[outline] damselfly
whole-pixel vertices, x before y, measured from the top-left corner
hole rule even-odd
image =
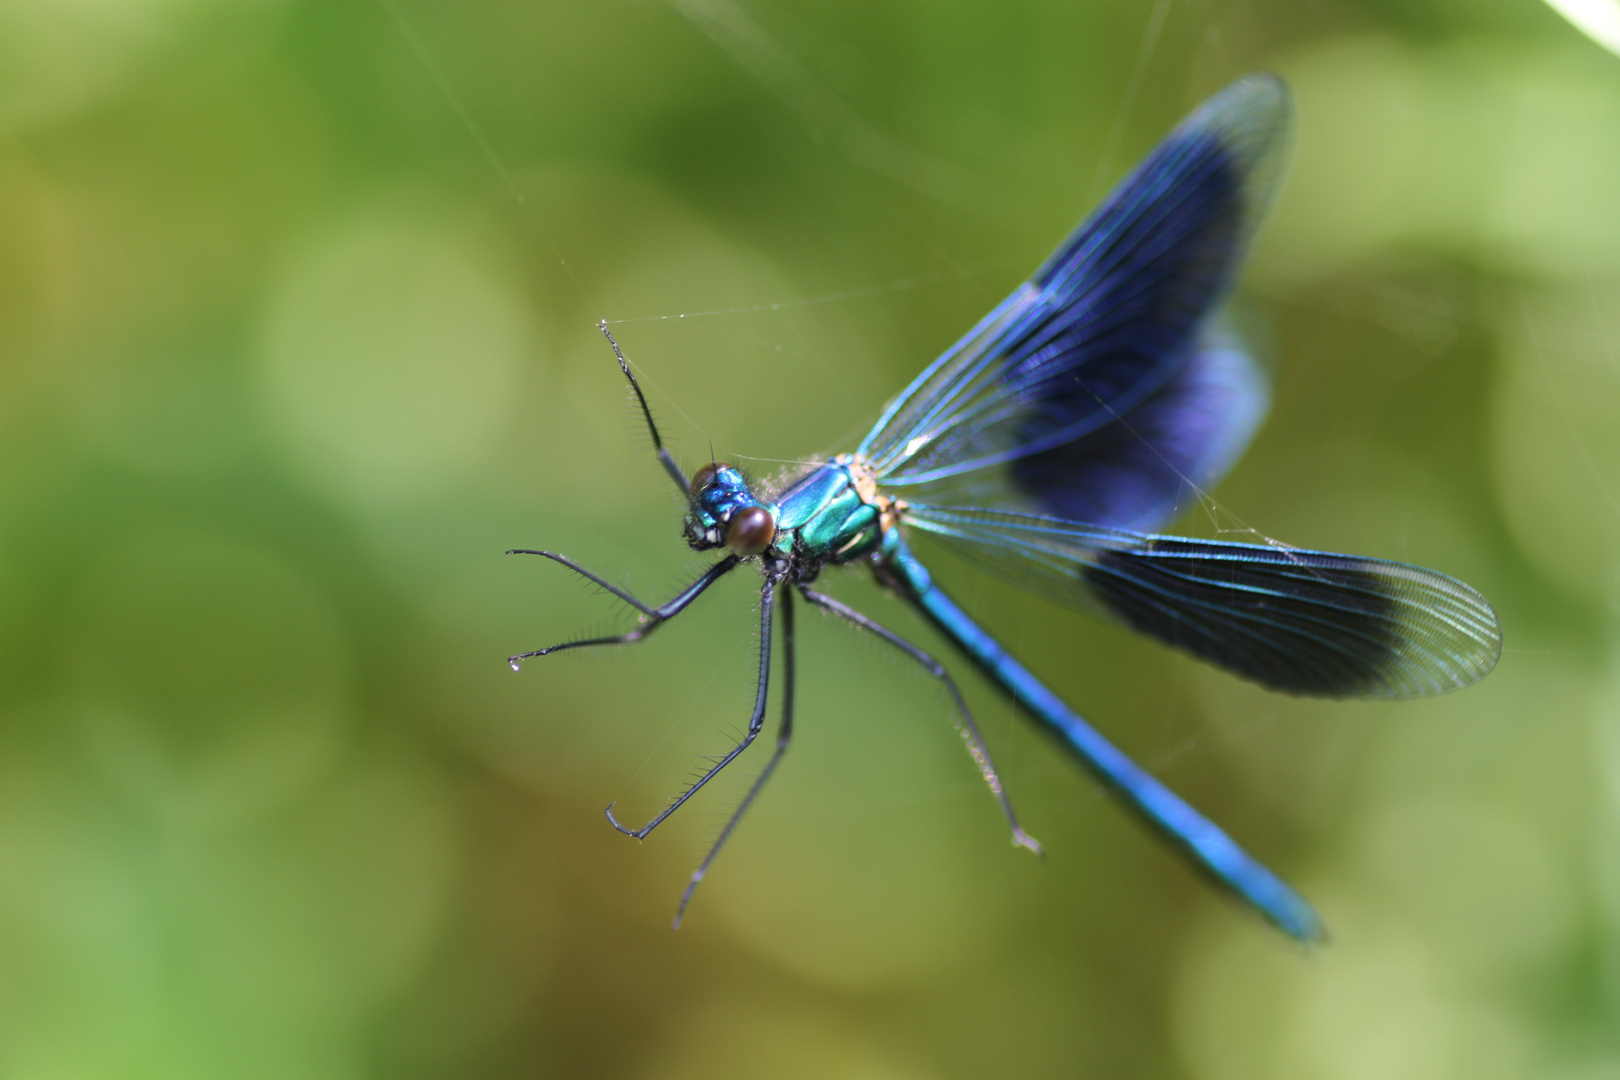
[[[810,463],[775,485],[755,484],[732,465],[710,462],[688,477],[663,444],[631,367],[602,323],[651,432],[659,460],[686,500],[685,539],[695,551],[727,549],[724,556],[670,602],[652,607],[558,553],[536,551],[595,582],[641,612],[637,626],[623,635],[572,641],[510,658],[512,664],[565,649],[640,641],[685,608],[716,581],[746,562],[762,570],[756,703],[741,741],[647,823],[632,830],[606,810],[615,829],[643,838],[748,748],[765,726],[774,627],[784,638],[781,715],[775,750],[691,878],[679,902],[677,927],[694,890],[783,757],[793,726],[794,596],[849,621],[919,663],[948,689],[970,750],[1020,846],[1041,851],[1019,824],[987,748],[950,673],[928,653],[814,586],[826,567],[859,564],[915,607],[975,666],[1186,856],[1298,940],[1316,940],[1323,930],[1315,912],[1295,891],[1085,722],[943,592],[907,542],[910,531],[928,533],[993,574],[1058,601],[1100,613],[1245,678],[1286,693],[1335,698],[1407,698],[1453,691],[1486,676],[1500,655],[1500,623],[1477,591],[1435,571],[1388,561],[1277,546],[1152,535],[1231,467],[1262,419],[1268,398],[1264,374],[1219,314],[1243,254],[1276,185],[1291,123],[1288,90],[1273,76],[1240,79],[1194,112],[1124,180],[1038,271],[902,391],[854,452]]]

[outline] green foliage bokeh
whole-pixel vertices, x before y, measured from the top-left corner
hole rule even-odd
[[[692,1077],[1286,1080],[1593,1080],[1620,1072],[1620,679],[1620,65],[1535,0],[1122,2],[316,0],[0,2],[0,1078]],[[1469,580],[1497,604],[1509,644],[1498,672],[1464,694],[1407,704],[1317,703],[1271,695],[933,557],[953,591],[1075,706],[1313,898],[1335,938],[1302,954],[1189,870],[970,675],[964,685],[1045,864],[1014,850],[929,678],[886,650],[802,610],[798,742],[672,936],[678,892],[765,755],[762,746],[641,845],[612,833],[601,807],[640,821],[736,735],[751,702],[756,622],[748,575],[737,575],[647,643],[608,655],[566,654],[508,671],[506,655],[631,623],[624,606],[512,546],[560,549],[649,599],[663,599],[704,564],[681,544],[675,500],[595,322],[611,319],[681,460],[736,460],[759,475],[853,444],[891,394],[1029,272],[1121,174],[1193,105],[1237,75],[1265,67],[1287,77],[1299,100],[1295,161],[1237,302],[1277,380],[1271,419],[1234,475],[1182,527],[1419,562]],[[828,589],[942,653],[921,622],[855,572]]]

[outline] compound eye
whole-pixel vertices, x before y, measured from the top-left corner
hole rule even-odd
[[[693,497],[698,497],[712,482],[719,471],[731,467],[725,463],[713,463],[703,466],[693,474],[690,483],[690,490]]]
[[[773,515],[763,507],[755,505],[743,508],[737,511],[728,526],[726,534],[726,544],[735,554],[745,557],[758,554],[767,548],[775,536],[776,528]]]

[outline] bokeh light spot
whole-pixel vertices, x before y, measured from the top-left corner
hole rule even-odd
[[[349,502],[374,505],[434,495],[475,472],[495,450],[514,410],[520,382],[536,350],[534,328],[527,306],[495,262],[468,238],[399,214],[383,213],[347,224],[320,238],[287,272],[271,300],[264,333],[262,375],[273,422],[291,456],[316,483]]]
[[[1563,587],[1573,599],[1607,606],[1617,602],[1616,575],[1620,568],[1620,423],[1616,422],[1615,400],[1620,390],[1620,321],[1615,320],[1613,299],[1620,294],[1611,284],[1589,283],[1583,286],[1513,294],[1504,305],[1504,356],[1494,380],[1494,433],[1491,448],[1498,495],[1513,536],[1545,577]]]
[[[328,601],[304,577],[272,553],[240,539],[204,531],[164,528],[137,535],[104,555],[85,575],[76,612],[58,640],[59,664],[74,686],[89,751],[110,780],[149,811],[202,824],[228,823],[275,807],[330,765],[347,708],[351,676],[346,636]]]

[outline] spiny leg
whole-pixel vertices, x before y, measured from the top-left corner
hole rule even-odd
[[[678,929],[695,890],[776,768],[791,740],[794,700],[795,656],[794,615],[792,589],[786,589],[781,595],[781,617],[783,640],[783,682],[782,713],[775,750],[692,876],[681,897],[674,921],[674,929]]]
[[[718,579],[737,565],[741,559],[732,554],[710,567],[699,579],[669,602],[656,608],[651,607],[624,590],[576,564],[565,556],[552,552],[513,548],[506,554],[534,554],[553,560],[586,578],[638,610],[642,614],[638,626],[625,634],[570,641],[510,657],[508,662],[515,672],[520,669],[521,660],[570,649],[591,646],[632,643],[643,639],[664,622],[680,612]]]
[[[777,581],[767,576],[761,590],[761,628],[760,657],[756,701],[746,733],[740,742],[641,829],[630,829],[621,824],[612,813],[612,803],[604,810],[608,820],[620,832],[638,839],[644,838],[712,779],[752,743],[762,728],[767,703],[772,641],[772,621]]]
[[[945,685],[953,700],[960,719],[958,730],[985,781],[1000,804],[1012,832],[1013,844],[1045,857],[1041,845],[1022,830],[986,745],[958,687],[946,668],[927,653],[858,611],[827,595],[801,585],[800,591],[810,603],[836,614],[892,645],[914,660]]]
[[[623,353],[609,330],[607,320],[603,319],[597,325],[607,339],[617,358],[622,371],[635,394],[647,425],[659,460],[680,491],[683,499],[691,500],[690,482],[664,445],[643,393]]]

